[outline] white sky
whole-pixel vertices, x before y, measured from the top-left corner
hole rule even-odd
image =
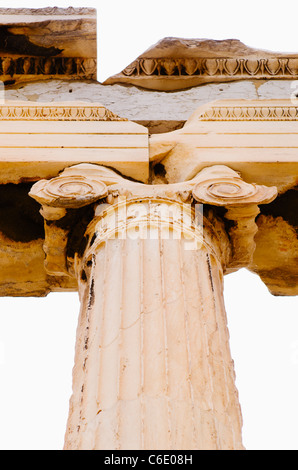
[[[71,379],[78,308],[77,294],[50,294],[46,299],[0,298],[0,449],[62,449],[68,411],[68,403],[71,393]],[[247,449],[298,449],[298,298],[272,297],[257,276],[244,271],[225,277],[225,294],[231,340],[231,347],[236,369],[237,382],[244,421],[243,440]],[[6,7],[85,6],[96,7],[98,12],[98,44],[99,80],[102,81],[121,70],[154,43],[166,36],[219,39],[236,38],[250,46],[277,51],[298,52],[297,35],[298,4],[294,0],[274,1],[249,1],[151,0],[145,3],[140,0],[78,1],[0,1],[0,7]]]

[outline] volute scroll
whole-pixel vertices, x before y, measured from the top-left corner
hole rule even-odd
[[[195,200],[201,203],[227,207],[232,206],[245,206],[253,204],[266,204],[272,202],[277,195],[277,188],[254,184],[245,182],[238,173],[228,167],[221,165],[217,165],[212,167],[206,168],[199,173],[198,177],[195,177],[194,180],[199,179],[192,191],[193,196]]]
[[[76,208],[80,208],[97,201],[97,200],[107,196],[108,193],[107,186],[101,181],[96,180],[83,176],[74,175],[76,176],[59,176],[50,180],[42,180],[35,184],[29,194],[42,205],[47,205],[53,207]]]

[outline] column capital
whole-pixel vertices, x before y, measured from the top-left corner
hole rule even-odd
[[[73,391],[65,441],[65,449],[229,449],[242,449],[241,429],[242,419],[234,377],[234,370],[228,343],[228,333],[223,298],[223,273],[247,265],[254,248],[255,218],[259,211],[258,205],[270,202],[278,194],[276,189],[247,183],[234,171],[223,165],[206,168],[189,181],[171,184],[144,184],[126,179],[108,168],[90,164],[70,167],[53,180],[41,180],[32,187],[30,195],[42,205],[41,212],[45,220],[45,238],[46,268],[49,274],[68,274],[76,277],[81,304],[73,379]]]
[[[206,168],[199,172],[195,177],[188,181],[170,184],[145,184],[129,180],[109,168],[92,164],[80,164],[66,169],[57,177],[50,180],[42,180],[34,184],[29,194],[42,205],[42,214],[45,219],[46,235],[45,245],[46,259],[46,268],[49,273],[65,275],[68,271],[67,264],[67,247],[71,228],[80,222],[74,213],[88,207],[94,208],[99,205],[98,210],[94,212],[94,216],[103,216],[103,209],[106,205],[101,207],[102,203],[113,205],[118,204],[120,198],[128,203],[150,201],[175,203],[194,208],[196,203],[202,204],[209,207],[220,207],[226,210],[219,213],[225,223],[231,246],[231,254],[227,264],[227,270],[233,270],[248,265],[254,250],[254,236],[257,230],[255,219],[259,212],[258,205],[270,203],[277,195],[277,188],[246,183],[237,172],[224,165],[218,165]]]

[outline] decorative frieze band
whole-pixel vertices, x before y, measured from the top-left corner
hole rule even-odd
[[[198,118],[203,121],[298,121],[298,106],[293,106],[273,105],[267,106],[257,105],[225,106],[221,104],[220,106],[211,106]]]
[[[54,105],[41,103],[39,107],[36,103],[30,105],[28,101],[28,105],[15,105],[7,104],[0,106],[0,120],[26,120],[30,121],[34,120],[51,121],[126,121],[126,119],[119,117],[103,106],[94,104],[92,105],[85,104],[80,105],[56,104]]]
[[[121,72],[126,76],[139,76],[143,75],[148,76],[186,76],[205,75],[210,77],[217,76],[223,77],[256,78],[293,78],[298,77],[298,58],[289,58],[285,57],[275,58],[258,58],[254,59],[240,58],[216,58],[153,58],[139,59],[135,61]]]
[[[19,79],[24,79],[28,76],[47,76],[52,77],[59,76],[61,79],[61,76],[74,79],[76,78],[83,79],[96,79],[96,74],[97,68],[96,59],[89,58],[71,57],[12,57],[6,56],[0,58],[0,80],[5,82],[8,81],[8,82]]]

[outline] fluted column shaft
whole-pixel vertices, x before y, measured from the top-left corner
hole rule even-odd
[[[76,261],[81,307],[77,336],[75,364],[73,375],[73,391],[65,443],[67,449],[242,449],[241,432],[242,421],[229,346],[229,337],[223,298],[223,263],[219,231],[206,221],[203,232],[197,230],[192,216],[177,221],[177,208],[169,215],[170,201],[147,201],[132,201],[125,205],[125,219],[121,214],[120,205],[114,204],[113,210],[100,211],[87,229],[88,243],[83,257]],[[115,223],[115,206],[118,210]],[[162,211],[156,215],[157,208]]]

